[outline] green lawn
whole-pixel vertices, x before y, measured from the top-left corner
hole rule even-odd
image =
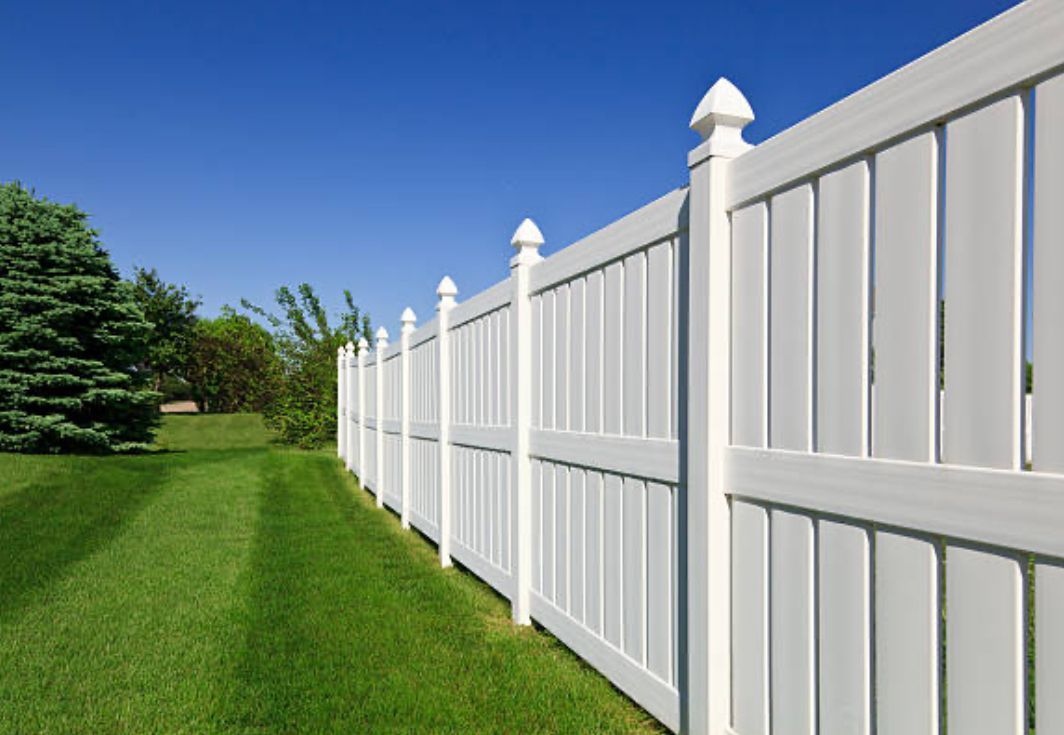
[[[155,454],[125,457],[0,456],[0,733],[292,733],[412,731],[479,732],[588,732],[657,730],[647,716],[547,634],[510,625],[508,604],[465,572],[439,570],[434,549],[414,534],[401,531],[393,515],[379,510],[345,473],[331,451],[299,452],[273,446],[257,416],[168,417]]]

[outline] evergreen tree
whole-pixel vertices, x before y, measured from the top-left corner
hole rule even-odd
[[[151,328],[134,301],[131,285],[122,281],[83,213],[72,205],[60,205],[38,197],[17,183],[0,185],[0,449],[30,452],[88,451],[93,452],[126,451],[146,447],[158,422],[157,394],[144,389],[144,378],[134,367],[145,360]]]
[[[162,391],[164,379],[184,379],[197,318],[195,312],[201,302],[190,295],[186,287],[165,282],[155,269],[148,270],[139,267],[134,269],[133,291],[136,302],[146,319],[152,326],[147,358],[143,368],[150,372],[153,390]]]

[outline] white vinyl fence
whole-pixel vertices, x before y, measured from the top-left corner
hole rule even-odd
[[[669,727],[686,732],[743,735],[945,733],[1021,735],[1031,719],[1039,733],[1064,733],[1064,144],[1064,2],[1031,0],[754,148],[741,139],[754,114],[740,92],[723,78],[702,99],[690,124],[705,140],[689,154],[690,183],[544,260],[537,254],[543,236],[529,219],[516,230],[510,279],[458,304],[452,280],[441,281],[437,318],[417,330],[407,309],[399,344],[351,345],[339,354],[339,452],[370,492],[438,544],[442,565],[456,560],[510,599],[519,625],[535,619]],[[1034,361],[1037,401],[1023,395],[1026,357]]]

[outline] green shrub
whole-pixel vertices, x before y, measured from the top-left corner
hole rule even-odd
[[[319,447],[334,439],[336,426],[336,404],[337,382],[336,359],[337,348],[350,341],[357,342],[360,337],[371,338],[370,319],[355,306],[350,292],[345,291],[346,311],[341,314],[339,325],[333,326],[312,287],[304,283],[294,293],[287,287],[279,288],[275,299],[283,311],[283,317],[278,317],[246,301],[243,306],[272,324],[281,364],[281,376],[276,393],[265,407],[264,416],[268,426],[275,431],[283,442],[306,448]]]
[[[201,411],[215,413],[262,412],[275,400],[281,376],[281,365],[274,338],[268,331],[245,315],[238,313],[226,306],[217,319],[201,319],[195,325],[190,343],[186,372],[192,396]]]

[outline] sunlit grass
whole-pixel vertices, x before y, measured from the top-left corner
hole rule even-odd
[[[646,715],[548,635],[510,625],[508,604],[466,573],[439,569],[434,551],[421,537],[400,530],[393,516],[374,507],[329,451],[299,452],[273,446],[256,416],[168,416],[157,452],[133,457],[0,457],[0,732],[110,733],[245,733],[425,731],[468,732],[595,732],[656,730]]]

